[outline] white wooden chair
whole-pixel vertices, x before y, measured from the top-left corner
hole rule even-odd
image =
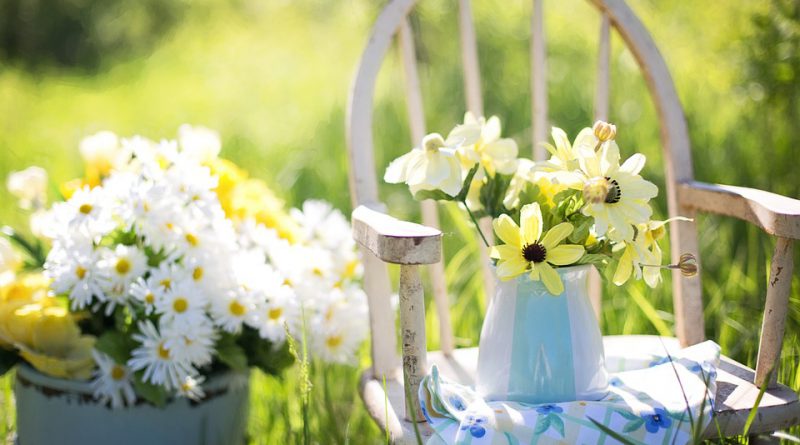
[[[431,432],[424,423],[412,424],[411,419],[422,420],[417,401],[418,384],[433,363],[437,364],[445,375],[468,385],[474,383],[478,349],[454,349],[442,262],[441,235],[435,202],[422,202],[423,226],[390,218],[379,200],[373,148],[373,96],[377,75],[394,37],[398,36],[403,61],[412,140],[420,141],[425,133],[422,103],[417,73],[413,38],[407,17],[417,0],[391,0],[379,15],[358,67],[349,102],[347,125],[354,236],[363,248],[365,268],[365,289],[369,297],[372,365],[362,376],[360,390],[368,412],[396,443],[416,443],[415,426],[425,439]],[[777,383],[773,369],[779,360],[791,283],[793,240],[800,238],[800,201],[755,189],[694,182],[686,120],[668,69],[648,32],[623,0],[590,0],[600,13],[600,37],[595,110],[596,119],[606,118],[608,110],[610,27],[615,29],[633,54],[645,78],[660,119],[665,166],[669,215],[694,216],[697,211],[731,216],[750,222],[777,238],[766,297],[757,364],[755,371],[724,356],[718,374],[718,390],[715,416],[724,436],[741,435],[747,418],[763,383],[769,384],[749,434],[768,433],[800,423],[800,404],[793,390]],[[653,351],[695,344],[704,340],[703,307],[699,277],[683,280],[677,271],[672,271],[676,338],[649,336],[612,336],[604,338],[607,356]],[[533,0],[531,57],[533,105],[532,129],[534,141],[545,141],[548,130],[542,0]],[[468,111],[483,115],[475,32],[471,15],[470,0],[459,0],[459,25]],[[441,351],[426,352],[425,311],[419,265],[431,264],[432,290],[440,325]],[[683,251],[699,254],[695,222],[671,222],[670,233],[673,263]],[[402,346],[402,363],[397,352],[395,318],[390,302],[390,283],[386,263],[400,264],[399,306]],[[599,306],[599,283],[595,281],[592,293],[596,310]],[[719,435],[714,422],[704,434],[709,438]],[[534,159],[542,159],[546,154],[539,148],[534,148]],[[492,237],[490,224],[485,233]]]

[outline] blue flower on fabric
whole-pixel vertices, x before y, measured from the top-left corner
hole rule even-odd
[[[537,413],[543,415],[554,413],[558,414],[559,413],[563,413],[563,409],[560,406],[551,404],[547,404],[545,405],[541,405],[536,408]]]
[[[672,422],[667,411],[662,408],[655,408],[653,413],[644,414],[642,417],[645,422],[645,428],[650,433],[657,433],[660,428],[668,429],[671,426]]]
[[[622,386],[622,382],[620,379],[616,377],[611,377],[613,378],[609,379],[609,383],[611,386],[618,387]]]
[[[450,397],[449,401],[452,406],[458,411],[464,411],[466,408],[462,399],[458,396],[455,395]]]
[[[427,422],[432,425],[434,423],[429,414],[426,408],[424,403],[421,402],[421,410]]]
[[[667,357],[662,357],[657,359],[650,362],[648,366],[653,367],[667,363],[671,362],[672,361],[669,356],[665,356]]]
[[[469,430],[470,434],[474,437],[479,438],[483,437],[486,433],[486,429],[482,424],[486,423],[486,418],[472,415],[468,415],[462,422],[460,429],[463,431]]]

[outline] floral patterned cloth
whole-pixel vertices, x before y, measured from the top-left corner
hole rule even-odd
[[[447,380],[435,366],[421,384],[419,394],[423,412],[434,433],[427,444],[538,444],[620,444],[607,430],[617,432],[632,444],[686,444],[693,436],[693,428],[705,429],[711,420],[716,390],[716,377],[720,354],[719,345],[708,341],[682,350],[671,356],[654,358],[649,368],[619,372],[611,375],[609,394],[601,401],[576,401],[553,404],[535,405],[517,402],[485,401],[473,389]]]

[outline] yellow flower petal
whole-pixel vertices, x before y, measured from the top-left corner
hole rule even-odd
[[[540,207],[538,203],[533,203],[524,206],[521,210],[521,228],[523,240],[525,244],[533,244],[539,241],[542,231],[542,216]]]
[[[541,243],[548,251],[554,248],[562,241],[573,232],[574,228],[572,224],[567,222],[562,222],[549,230],[544,236],[541,241]]]
[[[503,260],[507,260],[516,256],[521,257],[521,252],[519,248],[514,246],[506,245],[499,245],[493,246],[490,250],[490,257],[493,258]]]
[[[539,271],[541,280],[549,292],[554,296],[560,296],[564,291],[564,286],[558,273],[546,262],[536,264]]]
[[[546,261],[554,265],[563,266],[572,264],[578,261],[582,257],[585,252],[584,246],[579,245],[560,245],[552,249],[548,249],[546,256]]]
[[[634,251],[633,246],[627,245],[621,257],[613,278],[613,282],[618,286],[624,284],[630,277],[632,273],[633,263],[632,263]]]
[[[514,258],[498,263],[497,268],[497,274],[500,279],[506,281],[524,273],[529,263],[521,257],[518,258]]]
[[[501,241],[510,246],[517,247],[521,247],[520,234],[520,228],[508,215],[503,214],[493,221],[493,227],[496,234]]]

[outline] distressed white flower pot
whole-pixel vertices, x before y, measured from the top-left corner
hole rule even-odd
[[[15,387],[17,414],[17,444],[22,445],[58,444],[63,445],[109,444],[120,445],[192,444],[244,444],[248,409],[249,379],[239,374],[228,373],[212,377],[203,386],[207,398],[197,403],[184,398],[173,398],[165,407],[159,408],[142,401],[133,406],[114,410],[93,400],[89,382],[58,379],[43,374],[23,363],[17,367]]]
[[[588,275],[592,265],[556,268],[564,284],[564,292],[558,296],[551,295],[540,281],[532,281],[526,274],[509,281],[496,280],[496,293],[488,308],[480,337],[477,385],[478,393],[490,400],[507,400],[531,403],[547,403],[580,400],[600,400],[608,393],[608,381],[601,333],[588,296]]]

